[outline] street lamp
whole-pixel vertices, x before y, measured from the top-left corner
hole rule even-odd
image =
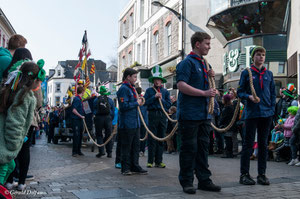
[[[158,1],[153,1],[151,4],[155,6],[162,7],[163,7],[169,10],[174,14],[175,14],[176,18],[177,17],[180,21],[182,17],[180,13],[179,13],[173,9],[164,5]]]

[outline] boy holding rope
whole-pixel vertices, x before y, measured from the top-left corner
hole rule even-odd
[[[168,112],[171,105],[170,95],[167,89],[163,88],[162,83],[166,83],[166,79],[162,78],[162,68],[158,65],[152,68],[152,77],[149,78],[149,83],[153,83],[153,87],[147,88],[145,95],[145,105],[147,106],[149,122],[149,128],[153,133],[155,135],[160,138],[163,138],[166,132],[167,128],[167,124],[168,120],[162,109],[163,108]],[[148,139],[148,159],[147,168],[153,168],[153,162],[155,162],[155,167],[161,168],[165,168],[167,166],[162,162],[163,158],[163,150],[164,142],[160,142],[156,140],[150,136]],[[160,98],[164,107],[161,107],[159,101]]]
[[[137,79],[137,71],[131,68],[126,68],[123,74],[123,81],[122,85],[117,92],[118,101],[119,105],[119,132],[118,132],[121,137],[121,173],[124,175],[132,175],[133,173],[142,174],[147,174],[147,171],[142,168],[139,164],[140,135],[139,131],[140,125],[140,120],[138,112],[137,107],[142,105],[142,99],[138,97],[138,95],[134,87],[134,85]]]
[[[250,162],[250,158],[255,137],[256,130],[257,130],[258,152],[258,170],[257,183],[263,185],[269,185],[270,183],[268,179],[265,175],[266,171],[268,137],[275,109],[276,98],[275,91],[275,86],[272,72],[268,70],[263,66],[265,59],[266,49],[260,46],[257,46],[251,50],[250,54],[254,64],[251,67],[250,71],[246,70],[244,70],[241,74],[238,91],[237,90],[238,96],[242,99],[247,100],[245,107],[246,114],[245,117],[245,128],[246,130],[242,149],[241,160],[241,169],[240,184],[249,185],[254,185],[256,182],[251,177],[249,173]],[[250,88],[249,73],[251,71],[252,75],[254,91],[252,93]],[[254,96],[256,91],[257,97]]]
[[[176,70],[177,86],[179,90],[177,116],[179,124],[179,133],[181,137],[181,145],[179,159],[180,167],[179,180],[184,192],[190,194],[195,194],[197,190],[193,187],[194,173],[195,173],[198,180],[198,189],[209,191],[220,191],[222,188],[214,184],[210,178],[211,173],[208,167],[209,134],[211,130],[211,116],[208,112],[208,98],[216,96],[216,89],[209,88],[208,76],[214,77],[214,70],[209,70],[209,66],[205,62],[203,56],[207,55],[210,49],[210,41],[211,37],[206,33],[200,32],[195,32],[191,39],[192,51],[186,58],[177,65]]]

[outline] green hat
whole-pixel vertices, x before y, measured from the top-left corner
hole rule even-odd
[[[252,59],[253,57],[254,56],[256,51],[262,51],[266,52],[266,49],[264,47],[260,46],[256,46],[250,50],[250,55]]]
[[[296,89],[293,83],[289,83],[287,86],[286,90],[283,91],[283,94],[294,99],[296,98],[295,94],[294,96]]]
[[[111,93],[106,90],[108,89],[104,86],[100,86],[100,93],[99,91],[100,95],[110,95]]]
[[[292,114],[292,115],[296,115],[298,110],[298,106],[292,106],[288,107],[288,112]]]
[[[153,83],[153,80],[156,79],[161,79],[163,83],[166,83],[167,82],[165,78],[162,77],[162,70],[160,66],[158,65],[157,65],[153,67],[152,70],[152,75],[149,79],[149,82],[152,83]]]

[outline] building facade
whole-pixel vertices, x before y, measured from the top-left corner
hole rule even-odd
[[[118,82],[122,81],[123,70],[127,67],[132,67],[140,70],[138,78],[138,83],[144,90],[150,86],[148,79],[151,75],[151,69],[156,65],[160,65],[163,71],[163,75],[167,82],[164,86],[171,92],[171,95],[177,95],[176,84],[176,66],[191,50],[190,36],[196,31],[204,31],[213,36],[210,31],[206,27],[206,22],[209,16],[208,10],[209,6],[209,1],[185,0],[163,0],[159,1],[162,6],[158,6],[151,0],[131,0],[121,14],[119,20],[119,44],[118,53],[119,57]],[[222,46],[218,40],[212,37],[212,48],[207,58],[211,65],[214,66],[214,70],[218,73],[222,73],[222,55],[224,51]],[[136,63],[142,64],[141,66],[135,67]],[[200,18],[198,13],[202,13]]]
[[[78,60],[67,60],[65,61],[59,61],[57,66],[49,71],[50,76],[47,83],[47,91],[48,105],[52,106],[56,106],[64,103],[64,99],[66,99],[67,95],[67,91],[69,87],[75,86],[74,75],[74,69],[78,62]],[[116,72],[110,72],[106,70],[106,65],[102,60],[97,60],[89,59],[87,63],[88,71],[89,72],[90,86],[93,87],[95,82],[95,86],[104,82],[116,81]],[[93,62],[95,63],[95,75],[90,74],[90,69]],[[84,80],[85,78],[83,74],[81,74],[81,79]],[[94,79],[95,76],[95,80]]]
[[[207,27],[213,32],[215,37],[221,42],[225,50],[223,57],[223,71],[224,81],[223,85],[225,89],[231,87],[237,88],[241,72],[245,67],[249,67],[251,64],[250,52],[251,48],[257,45],[265,47],[267,51],[265,65],[269,70],[273,72],[277,94],[279,94],[279,89],[286,86],[289,82],[297,84],[297,67],[299,71],[299,46],[295,43],[298,39],[299,18],[297,18],[299,10],[299,2],[296,0],[272,0],[268,1],[250,0],[210,0],[210,17],[207,23]]]
[[[16,32],[11,24],[5,15],[1,8],[0,9],[0,47],[2,47],[6,48],[8,45],[8,41],[11,36],[15,34],[16,34]]]

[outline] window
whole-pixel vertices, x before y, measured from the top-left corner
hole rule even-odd
[[[172,32],[171,29],[171,23],[168,23],[166,27],[165,28],[166,37],[165,42],[166,40],[165,45],[165,55],[168,56],[171,54],[171,35],[172,37],[171,32]]]
[[[159,45],[158,41],[159,37],[157,36],[159,36],[158,31],[153,35],[153,62],[157,62],[158,60],[158,55]]]
[[[285,62],[279,62],[278,67],[278,74],[284,74],[285,70]]]
[[[132,52],[131,50],[128,54],[128,65],[129,67],[132,63]]]
[[[126,30],[126,19],[122,24],[122,39],[123,43],[127,38],[127,35],[125,34]]]
[[[55,97],[55,102],[56,106],[59,106],[60,104],[60,97],[58,96],[59,97]]]
[[[153,5],[151,2],[152,7],[151,5],[151,13],[152,15],[158,11],[159,10],[159,6]],[[150,1],[152,2],[155,0]]]
[[[141,44],[137,44],[137,55],[136,59],[138,63],[141,63]]]
[[[144,6],[145,2],[144,0],[140,0],[140,24],[141,26],[144,22],[144,10],[145,4]]]
[[[55,92],[58,93],[62,92],[61,91],[61,84],[60,83],[56,83],[56,88]]]
[[[145,60],[146,54],[145,50],[146,52],[146,40],[143,40],[142,43],[141,59],[141,64],[144,65],[146,64]]]
[[[6,47],[5,44],[5,35],[3,35],[3,45],[2,43],[4,49]]]
[[[58,74],[56,75],[61,76],[61,70],[58,70]]]
[[[133,13],[131,13],[131,15],[129,17],[129,32],[128,36],[130,36],[133,32]]]

